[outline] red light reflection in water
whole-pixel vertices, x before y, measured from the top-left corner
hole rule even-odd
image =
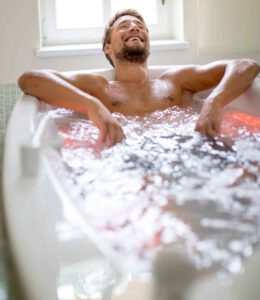
[[[74,149],[77,148],[89,148],[93,150],[96,154],[100,153],[101,148],[100,145],[97,144],[97,142],[96,138],[93,138],[93,136],[89,135],[90,137],[89,139],[85,138],[84,139],[80,138],[78,138],[77,134],[76,134],[70,129],[59,128],[59,132],[63,137],[63,147],[66,148]]]
[[[239,136],[239,129],[241,129],[249,134],[257,133],[258,131],[260,134],[260,117],[250,115],[240,111],[228,111],[224,113],[224,115],[221,129],[221,133],[226,136]]]
[[[59,133],[64,137],[64,147],[67,148],[76,148],[81,147],[88,148],[92,146],[94,145],[89,141],[87,140],[79,140],[75,137],[74,139],[72,136],[72,134],[70,129],[59,129]]]

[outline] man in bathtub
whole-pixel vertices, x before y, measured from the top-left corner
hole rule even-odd
[[[103,51],[115,70],[115,80],[109,82],[101,75],[78,72],[66,72],[62,73],[50,70],[30,71],[23,74],[19,80],[20,88],[26,93],[37,97],[41,100],[55,106],[72,109],[86,114],[99,130],[99,142],[105,146],[111,146],[125,138],[123,131],[119,123],[113,117],[111,113],[118,112],[127,115],[141,115],[175,106],[185,107],[191,104],[192,95],[197,92],[211,88],[214,88],[203,104],[195,129],[211,138],[219,133],[221,123],[223,107],[247,89],[260,71],[260,66],[254,61],[247,59],[241,59],[229,61],[219,61],[200,66],[192,65],[182,67],[177,70],[170,69],[154,80],[148,79],[147,60],[150,50],[148,29],[141,15],[133,10],[125,10],[116,14],[106,27],[103,42]]]

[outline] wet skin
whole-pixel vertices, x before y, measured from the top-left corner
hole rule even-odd
[[[116,112],[128,115],[141,115],[159,110],[163,110],[173,106],[185,107],[191,105],[191,102],[193,93],[186,91],[181,93],[175,88],[173,83],[165,79],[159,78],[161,79],[148,80],[145,84],[132,86],[128,84],[123,84],[116,81],[104,82],[103,88],[99,89],[94,96],[98,98],[108,108],[110,112]]]

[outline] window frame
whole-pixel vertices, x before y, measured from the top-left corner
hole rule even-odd
[[[103,0],[103,4],[105,7],[104,12],[104,26],[100,28],[76,29],[56,29],[56,19],[55,15],[56,13],[55,0],[40,0],[41,31],[42,41],[42,46],[57,46],[62,45],[85,44],[101,43],[105,25],[110,18],[109,12],[110,10],[110,1],[106,0]],[[172,32],[172,23],[171,12],[173,11],[172,6],[174,0],[168,0],[163,4],[163,0],[157,0],[158,16],[158,21],[161,25],[155,24],[148,24],[150,36],[151,40],[156,40],[173,39]]]

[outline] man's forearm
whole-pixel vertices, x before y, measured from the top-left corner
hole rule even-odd
[[[221,81],[218,85],[207,98],[206,102],[207,101],[211,102],[220,107],[223,107],[229,103],[234,99],[247,90],[254,80],[257,75],[260,71],[260,66],[255,62],[251,60],[245,59],[236,60],[231,62],[227,65],[225,73]]]
[[[31,71],[23,74],[19,79],[19,85],[22,90],[27,94],[34,96],[47,103],[59,107],[66,108],[85,113],[88,114],[88,109],[97,99],[86,93],[82,91],[68,82],[60,78],[56,75],[49,71]]]

